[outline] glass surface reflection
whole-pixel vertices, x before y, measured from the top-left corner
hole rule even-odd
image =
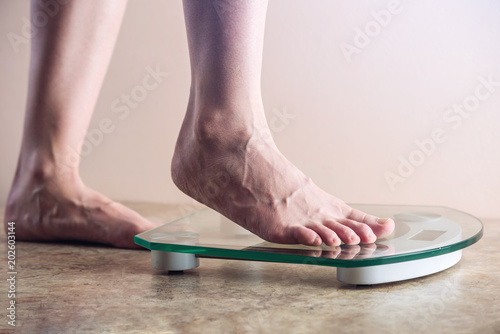
[[[135,243],[152,250],[197,254],[201,257],[211,257],[310,264],[343,267],[351,267],[368,266],[401,262],[445,254],[462,249],[478,241],[482,235],[482,224],[478,219],[468,214],[450,208],[426,206],[355,205],[352,206],[370,214],[383,217],[392,217],[396,223],[395,231],[389,236],[371,244],[343,245],[335,247],[295,245],[270,243],[251,233],[211,209],[205,209],[188,216],[135,236]]]

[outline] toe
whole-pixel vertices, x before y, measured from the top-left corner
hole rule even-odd
[[[326,227],[334,231],[342,241],[346,244],[351,245],[357,244],[361,241],[360,240],[359,236],[351,228],[336,221],[326,221],[324,224]]]
[[[368,224],[369,225],[373,225],[377,223],[378,217],[371,215],[357,209],[352,209],[350,213],[348,214],[346,218],[362,223]]]
[[[379,239],[387,236],[393,232],[395,227],[395,223],[393,219],[389,218],[380,218],[377,220],[377,224],[372,226],[372,229]]]
[[[377,238],[373,231],[372,230],[367,224],[361,223],[353,220],[347,219],[338,219],[337,221],[338,223],[347,227],[351,229],[359,238],[359,243],[371,243],[375,242]]]
[[[289,233],[290,237],[290,241],[306,245],[317,246],[321,245],[322,241],[321,237],[314,231],[306,227],[301,225],[291,226]]]
[[[347,218],[354,221],[368,225],[376,236],[379,238],[385,237],[386,236],[393,232],[394,228],[394,221],[390,218],[379,218],[375,216],[367,214],[362,211],[356,209],[352,209]]]
[[[340,245],[341,241],[335,230],[333,230],[330,228],[324,225],[320,224],[314,224],[309,228],[315,231],[321,238],[324,243],[328,246],[336,246]]]

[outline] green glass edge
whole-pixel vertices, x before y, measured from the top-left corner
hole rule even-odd
[[[474,236],[458,243],[449,245],[434,249],[430,249],[412,253],[386,256],[368,259],[330,259],[318,257],[311,257],[298,255],[260,252],[244,250],[235,250],[198,246],[175,245],[150,242],[137,236],[134,237],[134,242],[143,247],[153,250],[194,254],[202,256],[231,259],[252,260],[269,262],[292,263],[327,266],[346,268],[360,267],[389,264],[409,261],[427,258],[450,253],[467,247],[477,242],[483,236],[483,226],[481,226],[481,230]]]

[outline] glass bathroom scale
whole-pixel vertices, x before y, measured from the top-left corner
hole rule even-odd
[[[475,243],[481,238],[483,231],[482,223],[476,218],[463,212],[448,208],[432,206],[370,205],[350,205],[355,208],[379,217],[392,217],[395,222],[395,229],[392,234],[371,244],[328,246],[312,246],[270,243],[244,229],[217,212],[207,208],[135,236],[135,243],[151,250],[153,267],[160,270],[173,271],[181,271],[199,267],[199,258],[214,258],[263,261],[337,267],[337,280],[352,284],[369,285],[404,280],[428,275],[447,269],[459,262],[462,254],[462,249]]]

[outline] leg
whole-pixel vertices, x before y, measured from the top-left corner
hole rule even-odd
[[[80,0],[61,4],[57,13],[38,33],[33,40],[27,105],[22,144],[17,169],[7,203],[4,225],[8,221],[16,221],[16,237],[21,240],[81,240],[109,244],[121,247],[134,247],[133,235],[153,227],[151,223],[132,211],[85,187],[78,174],[80,153],[84,138],[112,52],[126,5],[126,1]],[[32,0],[32,12],[41,10],[39,0]]]
[[[242,1],[228,0],[184,0],[184,6],[191,62],[192,78],[191,93],[186,115],[179,136],[172,164],[172,177],[177,186],[183,191],[197,200],[213,208],[252,232],[271,242],[337,245],[342,241],[349,244],[372,242],[394,230],[394,222],[390,219],[380,219],[351,208],[339,199],[323,191],[284,157],[275,146],[265,118],[261,96],[260,81],[264,29],[267,4],[265,0]]]

